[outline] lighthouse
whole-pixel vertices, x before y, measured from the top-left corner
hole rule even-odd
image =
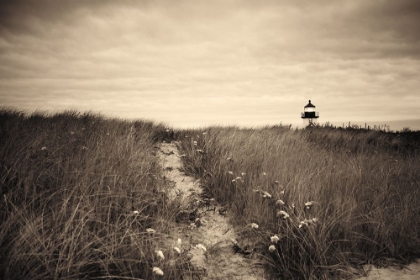
[[[315,111],[316,106],[312,104],[310,99],[309,102],[304,108],[304,112],[302,114],[301,112],[301,117],[304,121],[307,126],[312,126],[316,120],[318,117],[319,119],[319,113]]]

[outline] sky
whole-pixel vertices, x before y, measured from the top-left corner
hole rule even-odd
[[[420,129],[420,0],[322,0],[316,1],[252,0],[140,0],[136,1],[120,0],[72,0],[0,0],[0,105],[30,112],[35,111],[59,112],[66,110],[91,111],[108,116],[130,119],[147,119],[181,128],[220,125],[254,126],[281,124],[301,125],[303,108],[311,99],[319,114],[318,123],[347,123],[390,124],[393,129],[405,127]]]

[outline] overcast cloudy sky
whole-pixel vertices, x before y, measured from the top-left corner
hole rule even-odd
[[[356,122],[383,123],[407,119],[406,125],[420,130],[420,0],[324,0],[320,1],[250,0],[160,0],[116,1],[0,0],[0,105],[31,111],[37,109],[47,111],[73,109],[82,111],[91,110],[107,115],[125,118],[144,118],[165,122],[176,127],[194,127],[212,124],[233,124],[249,126],[269,124],[301,124],[300,114],[310,98],[320,113],[319,122]]]

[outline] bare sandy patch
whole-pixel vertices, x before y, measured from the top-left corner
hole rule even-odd
[[[400,268],[395,267],[379,268],[369,265],[365,265],[363,269],[367,272],[367,276],[357,278],[357,280],[393,280],[397,279],[402,280],[416,280],[420,279],[420,259],[415,262],[407,266]]]

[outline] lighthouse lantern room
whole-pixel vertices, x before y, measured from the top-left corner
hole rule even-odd
[[[309,126],[313,125],[315,119],[319,118],[319,113],[315,111],[315,107],[316,108],[311,102],[311,100],[309,100],[309,103],[304,107],[304,111],[305,112],[301,113],[301,117],[305,122]]]

